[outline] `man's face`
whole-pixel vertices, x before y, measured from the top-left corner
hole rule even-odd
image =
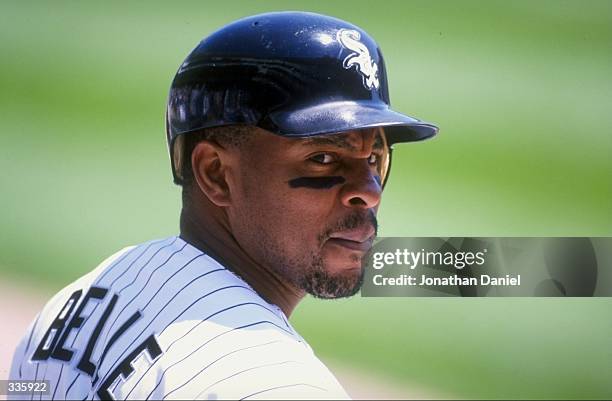
[[[334,298],[354,295],[360,288],[363,277],[362,259],[371,246],[377,230],[376,214],[381,197],[381,175],[388,157],[383,131],[371,129],[316,137],[308,139],[288,139],[257,129],[248,143],[236,150],[236,158],[232,157],[231,172],[228,182],[231,193],[231,204],[227,209],[230,226],[240,246],[257,262],[272,269],[289,283],[317,297]]]

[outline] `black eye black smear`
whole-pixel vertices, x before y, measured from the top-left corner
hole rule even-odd
[[[374,178],[376,182],[377,182],[380,187],[381,185],[381,177],[379,176],[375,176]]]
[[[342,184],[346,181],[344,177],[340,176],[327,176],[325,177],[301,177],[290,180],[288,183],[291,188],[300,188],[323,189],[329,189],[336,185]]]

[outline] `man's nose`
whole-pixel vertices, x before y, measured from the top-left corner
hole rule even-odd
[[[347,207],[352,208],[359,207],[357,208],[370,209],[376,207],[380,203],[382,192],[382,187],[381,180],[378,174],[370,165],[367,159],[360,159],[351,166],[351,173],[346,175],[347,180],[342,189],[341,194],[341,202]]]

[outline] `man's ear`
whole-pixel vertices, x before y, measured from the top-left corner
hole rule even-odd
[[[194,148],[191,156],[192,166],[194,177],[200,189],[208,198],[211,202],[220,207],[228,206],[230,203],[230,191],[227,178],[228,169],[226,164],[229,158],[224,154],[228,151],[217,143],[205,140],[197,143]]]

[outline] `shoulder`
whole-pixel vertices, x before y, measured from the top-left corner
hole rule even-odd
[[[107,258],[91,271],[65,287],[57,293],[47,302],[31,324],[15,351],[10,376],[12,378],[40,378],[41,372],[45,372],[45,378],[53,377],[56,372],[58,376],[67,377],[66,373],[60,374],[70,366],[70,371],[84,373],[76,367],[93,356],[88,352],[99,352],[101,345],[96,341],[98,334],[96,330],[108,317],[106,313],[117,303],[113,300],[119,279],[113,282],[113,278],[119,277],[124,272],[149,250],[174,241],[176,237],[152,241],[136,246],[125,247]],[[95,349],[87,350],[91,347],[98,345]]]
[[[111,276],[114,271],[119,270],[132,260],[137,252],[143,249],[164,241],[171,241],[174,237],[161,240],[152,241],[136,246],[128,246],[116,252],[104,260],[95,268],[88,273],[66,286],[55,294],[44,306],[30,326],[27,332],[32,335],[32,340],[35,340],[36,336],[42,336],[52,322],[59,320],[66,320],[72,312],[85,297],[84,296],[94,288],[100,288],[100,283],[106,277]],[[102,286],[102,292],[108,292],[104,286]],[[99,291],[94,291],[94,293],[98,292],[97,296],[100,296]],[[96,296],[96,294],[90,294],[90,296]]]

